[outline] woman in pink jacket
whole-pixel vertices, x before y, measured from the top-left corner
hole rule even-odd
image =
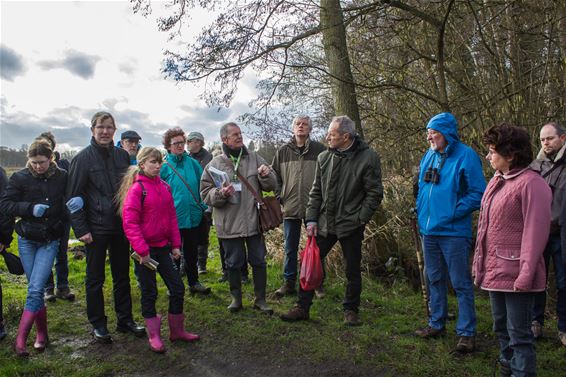
[[[478,231],[473,266],[473,277],[476,285],[489,292],[492,310],[493,327],[499,341],[501,372],[501,376],[536,376],[536,355],[533,343],[534,339],[530,327],[535,292],[545,291],[545,270],[543,254],[549,232],[551,217],[551,190],[542,177],[528,168],[532,155],[530,139],[526,130],[505,124],[501,124],[490,128],[484,135],[484,141],[490,150],[486,157],[495,171],[495,175],[489,183],[483,197],[478,225]]]
[[[170,291],[168,320],[170,331],[170,340],[194,341],[199,339],[198,335],[189,333],[184,330],[184,316],[183,312],[184,286],[180,276],[174,267],[170,255],[177,260],[181,255],[180,250],[181,242],[173,199],[168,185],[160,179],[159,173],[162,165],[162,155],[158,149],[150,147],[143,147],[137,157],[137,166],[132,166],[122,181],[118,196],[125,234],[134,250],[140,258],[140,263],[144,264],[153,259],[159,263],[157,270]],[[157,298],[156,271],[145,266],[140,268],[139,279],[141,290],[141,298],[142,314],[145,320],[151,350],[158,353],[166,352],[160,334],[161,316],[156,313],[155,303]]]

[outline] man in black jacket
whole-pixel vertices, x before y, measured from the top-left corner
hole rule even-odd
[[[127,152],[114,146],[113,138],[116,128],[113,116],[106,112],[98,112],[93,117],[91,123],[92,138],[90,145],[80,151],[71,163],[67,191],[68,203],[71,214],[71,221],[76,237],[86,245],[86,297],[88,318],[93,327],[93,333],[96,340],[102,343],[110,343],[112,339],[107,329],[107,320],[104,309],[103,285],[105,278],[105,263],[107,249],[109,253],[113,284],[114,301],[117,318],[117,330],[121,332],[129,332],[142,337],[145,333],[144,327],[139,326],[133,321],[129,274],[129,244],[123,233],[122,224],[114,199],[122,177],[130,165],[130,160]],[[75,202],[83,202],[85,206],[78,205],[74,207]]]

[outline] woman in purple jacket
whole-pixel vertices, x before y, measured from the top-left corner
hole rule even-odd
[[[545,290],[545,268],[543,258],[543,252],[548,238],[551,216],[551,190],[542,177],[528,168],[532,158],[531,142],[527,131],[521,128],[505,124],[501,124],[490,128],[484,135],[484,141],[489,149],[486,158],[496,173],[489,183],[483,197],[478,225],[478,231],[473,266],[474,283],[489,293],[492,309],[493,327],[499,341],[501,372],[501,376],[536,376],[536,355],[533,343],[534,339],[530,329],[532,310],[534,303],[534,293]]]

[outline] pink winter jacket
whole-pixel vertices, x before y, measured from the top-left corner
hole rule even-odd
[[[150,247],[162,247],[170,244],[174,248],[180,248],[181,242],[173,199],[168,185],[158,177],[152,178],[142,175],[138,175],[126,195],[122,214],[124,231],[133,249],[141,256],[148,256]],[[143,188],[146,193],[142,209],[142,202]],[[142,181],[143,187],[138,181]]]
[[[527,168],[521,170],[515,169],[504,175],[497,172],[489,183],[483,196],[478,224],[478,231],[472,271],[475,284],[485,290],[510,292],[517,291],[529,292],[544,291],[546,283],[543,253],[548,239],[550,227],[552,194],[548,185],[538,173]]]

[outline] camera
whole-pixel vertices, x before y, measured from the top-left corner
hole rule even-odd
[[[440,179],[440,175],[437,168],[435,168],[429,167],[424,176],[424,182],[429,183],[438,184]]]

